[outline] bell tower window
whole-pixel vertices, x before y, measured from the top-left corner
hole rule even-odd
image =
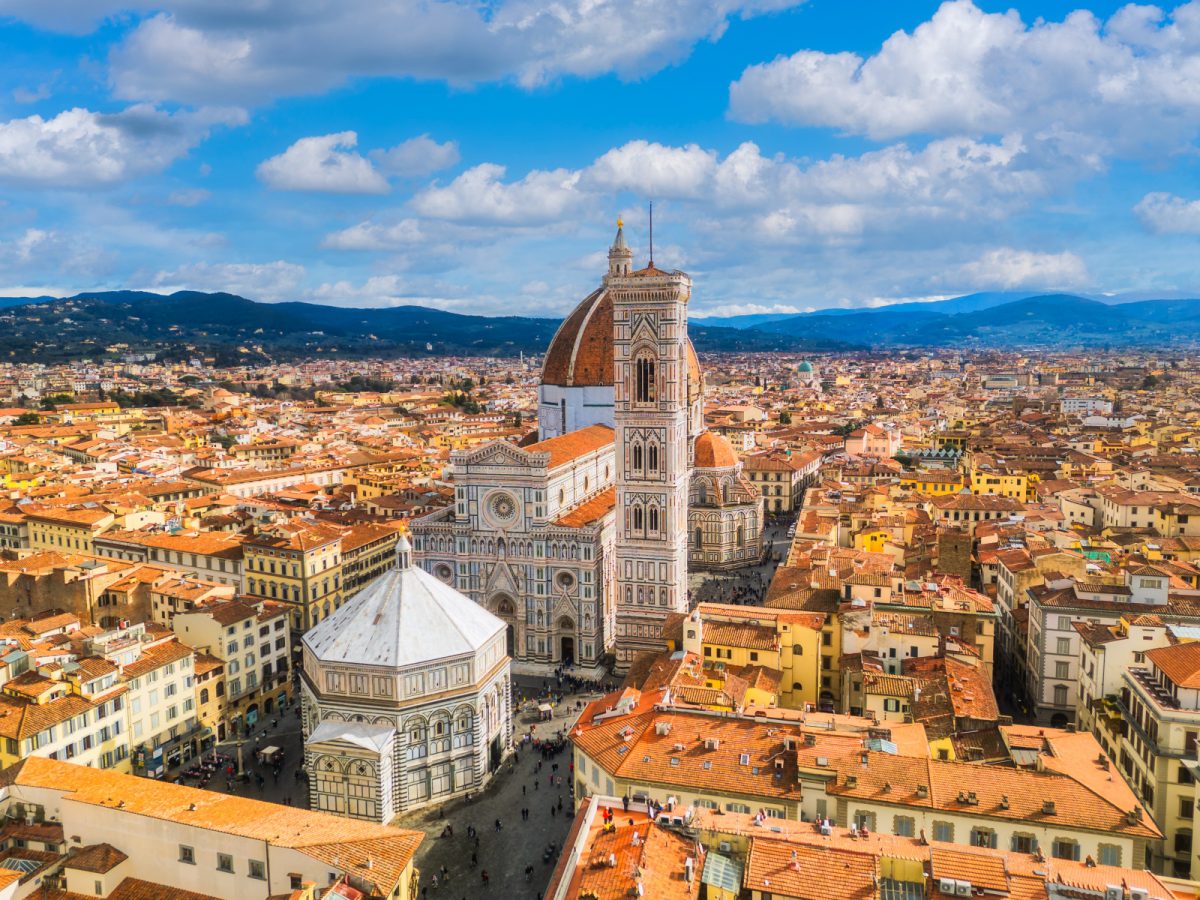
[[[635,362],[635,387],[634,398],[636,403],[643,404],[648,404],[656,402],[656,369],[655,360],[648,356],[639,356]]]

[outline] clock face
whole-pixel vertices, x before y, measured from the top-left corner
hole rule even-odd
[[[517,503],[514,497],[506,493],[497,493],[489,500],[489,510],[493,519],[499,523],[506,524],[515,520],[517,515]]]

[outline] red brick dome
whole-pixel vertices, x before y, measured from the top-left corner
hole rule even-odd
[[[736,467],[738,460],[735,452],[729,441],[723,436],[706,430],[695,441],[694,464],[696,468],[715,469]]]
[[[563,322],[546,351],[541,378],[543,384],[567,387],[611,386],[614,381],[614,326],[612,301],[604,287],[586,297]],[[688,359],[689,400],[695,399],[699,393],[701,382],[700,366],[690,339],[687,346]]]

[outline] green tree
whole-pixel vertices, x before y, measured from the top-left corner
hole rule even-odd
[[[792,414],[788,411],[785,410],[780,413],[779,417],[779,421],[781,425],[788,425],[792,424]]]
[[[15,418],[13,422],[14,426],[30,426],[40,424],[40,416],[35,412],[29,411],[23,413]]]

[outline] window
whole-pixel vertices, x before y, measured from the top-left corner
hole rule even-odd
[[[1055,840],[1052,845],[1052,854],[1055,858],[1078,861],[1080,857],[1080,845],[1075,841],[1061,838]]]
[[[186,845],[179,845],[179,862],[194,865],[195,863],[195,857],[194,848]]]
[[[1069,678],[1070,663],[1067,661],[1057,661],[1055,664],[1055,678],[1065,679]]]
[[[898,836],[911,837],[915,836],[915,818],[907,816],[896,816],[894,820],[893,833]]]
[[[953,842],[954,838],[954,826],[952,822],[938,821],[934,821],[933,826],[933,840],[941,842]]]
[[[1098,845],[1098,861],[1100,865],[1111,866],[1121,866],[1121,849],[1118,845],[1104,844],[1102,843]]]
[[[750,807],[746,804],[734,802],[730,802],[725,805],[726,812],[747,814],[751,811]]]
[[[289,873],[290,886],[292,890],[300,890],[302,886],[302,875],[297,873]]]
[[[218,871],[230,873],[234,872],[233,859],[232,855],[223,853],[217,853],[217,867]]]
[[[652,403],[656,401],[656,383],[655,360],[647,356],[640,356],[635,363],[635,403]]]
[[[1015,833],[1012,838],[1012,851],[1017,852],[1031,854],[1036,852],[1038,846],[1036,837],[1031,834]]]
[[[248,876],[254,879],[265,880],[265,866],[262,861],[254,860],[249,860],[248,865]]]
[[[980,827],[971,829],[970,842],[972,846],[996,849],[998,846],[998,836],[996,832],[990,828]]]
[[[1179,809],[1178,813],[1179,817],[1184,818],[1190,821],[1193,816],[1194,799],[1192,797],[1184,796],[1179,798]]]
[[[1054,688],[1054,704],[1058,706],[1066,706],[1067,704],[1068,689],[1066,685],[1056,685]]]
[[[1071,643],[1069,638],[1063,637],[1056,638],[1056,653],[1062,655],[1070,655],[1071,651]]]

